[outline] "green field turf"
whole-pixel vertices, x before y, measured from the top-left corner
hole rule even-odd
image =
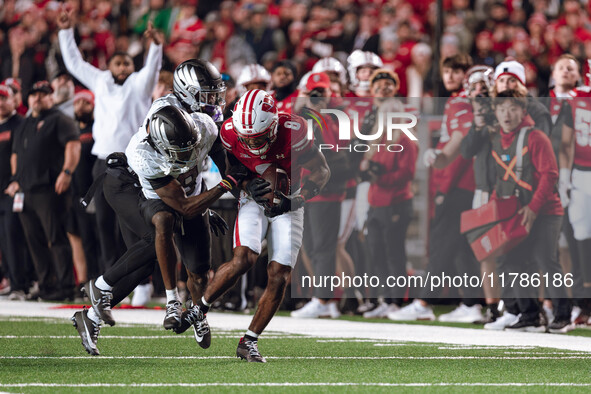
[[[140,325],[121,325],[102,329],[98,345],[102,356],[91,357],[83,350],[75,329],[66,320],[0,317],[0,391],[33,393],[92,392],[124,393],[129,392],[233,392],[239,391],[292,392],[390,392],[394,391],[463,392],[509,391],[514,392],[590,392],[591,354],[553,349],[524,347],[519,348],[465,347],[456,345],[407,343],[386,341],[315,338],[268,332],[259,341],[260,352],[268,359],[268,364],[250,364],[235,358],[235,351],[241,332],[214,331],[211,349],[203,350],[197,346],[190,332],[179,337],[156,326]],[[50,387],[11,386],[6,385],[31,383],[58,384]],[[517,386],[493,386],[499,384],[517,383]],[[143,387],[129,384],[148,384]],[[96,386],[98,384],[122,386]]]

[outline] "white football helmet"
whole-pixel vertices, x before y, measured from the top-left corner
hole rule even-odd
[[[489,93],[494,87],[494,68],[484,65],[477,65],[470,68],[466,73],[463,82],[463,86],[465,91],[469,93],[473,89],[475,84],[483,81]]]
[[[370,86],[370,81],[359,81],[356,76],[357,71],[359,67],[367,66],[376,68],[375,69],[383,67],[383,63],[377,54],[368,51],[355,50],[351,54],[347,59],[349,76],[351,82],[351,86],[355,88],[359,88],[369,90]]]
[[[262,90],[256,89],[247,92],[239,99],[234,108],[232,119],[233,126],[240,142],[248,151],[257,156],[265,154],[277,137],[278,114],[274,99],[270,94]]]
[[[347,72],[345,68],[341,62],[335,58],[331,57],[325,57],[327,58],[322,58],[315,63],[312,69],[312,73],[327,72],[331,72],[337,74],[341,83],[344,88],[347,84]]]
[[[251,64],[243,67],[243,68],[237,80],[236,84],[240,95],[244,94],[247,90],[245,85],[253,83],[261,82],[266,84],[266,90],[268,90],[271,81],[271,77],[268,71],[262,66],[258,64]]]

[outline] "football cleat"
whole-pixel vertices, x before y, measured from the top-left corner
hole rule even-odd
[[[95,356],[100,354],[97,345],[98,338],[100,331],[100,324],[97,324],[88,317],[88,311],[86,308],[81,311],[76,312],[71,319],[75,328],[76,328],[82,340],[82,344],[87,352],[91,355]]]
[[[211,343],[211,331],[205,315],[196,304],[194,306],[183,312],[181,318],[181,324],[178,328],[174,329],[174,333],[180,334],[186,331],[191,326],[193,326],[194,333],[194,337],[199,346],[205,349],[209,348]]]
[[[99,289],[95,284],[95,280],[90,279],[84,286],[84,292],[91,302],[92,306],[94,310],[101,319],[107,324],[111,326],[115,326],[115,321],[112,315],[111,308],[111,302],[113,295],[111,291],[107,291]]]
[[[261,355],[258,349],[257,341],[253,341],[246,339],[242,337],[237,348],[236,353],[238,358],[246,360],[248,362],[253,362],[266,363],[266,359]]]
[[[177,328],[181,326],[182,304],[177,300],[172,300],[167,303],[166,308],[166,314],[163,323],[164,328],[168,330]]]

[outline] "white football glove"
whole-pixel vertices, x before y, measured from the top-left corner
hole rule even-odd
[[[438,156],[441,152],[442,151],[438,149],[434,149],[430,148],[425,151],[423,157],[423,162],[426,167],[432,167]]]

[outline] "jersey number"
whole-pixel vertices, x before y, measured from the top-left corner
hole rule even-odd
[[[591,111],[578,108],[576,111],[575,123],[576,137],[576,144],[582,147],[591,146]]]

